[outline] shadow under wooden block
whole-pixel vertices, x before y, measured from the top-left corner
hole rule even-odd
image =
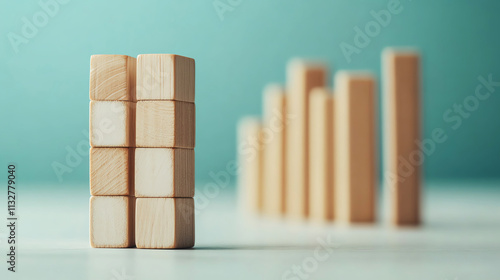
[[[191,103],[176,101],[138,101],[137,106],[136,143],[137,147],[154,147],[177,148],[195,148],[195,104]]]
[[[140,54],[137,59],[137,100],[174,100],[194,103],[195,99],[195,60],[187,57],[170,54]]]
[[[194,149],[164,148],[136,148],[135,153],[135,197],[194,197],[195,156]]]
[[[136,58],[124,55],[92,55],[90,63],[90,100],[109,101],[136,101]]]
[[[90,243],[93,248],[121,248],[132,247],[135,245],[134,226],[135,198],[127,196],[92,196],[90,199]]]
[[[195,241],[194,202],[193,198],[137,198],[136,217],[136,242],[137,248],[163,249],[190,248],[194,246]]]
[[[120,101],[90,101],[90,145],[93,147],[135,147],[135,111],[136,105],[134,102]]]
[[[90,149],[90,193],[94,196],[116,196],[114,195],[125,196],[134,195],[134,148],[96,148],[94,147]]]

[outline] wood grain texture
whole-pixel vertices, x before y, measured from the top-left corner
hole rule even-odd
[[[90,193],[94,196],[115,196],[113,195],[128,196],[134,194],[134,152],[133,148],[90,148]]]
[[[135,197],[194,197],[194,191],[195,159],[194,149],[162,148],[137,148],[135,152],[135,178],[136,182]]]
[[[195,102],[195,60],[187,57],[170,54],[143,54],[138,56],[137,67],[137,100],[173,100],[191,102]]]
[[[90,145],[93,147],[135,147],[135,113],[136,103],[125,101],[90,101]]]
[[[375,112],[375,81],[372,75],[368,73],[339,71],[335,77],[336,92],[335,109],[335,130],[334,134],[335,140],[335,195],[336,217],[339,221],[357,223],[370,223],[375,221],[375,197],[377,178],[376,141],[375,130],[377,116]]]
[[[309,146],[310,155],[309,176],[310,181],[309,188],[310,186],[309,206],[311,219],[317,221],[330,221],[334,219],[334,140],[333,136],[334,126],[334,99],[330,89],[324,88],[317,88],[312,90],[310,98],[309,121],[309,133],[310,137]]]
[[[137,147],[155,147],[178,148],[195,148],[195,104],[191,103],[175,101],[138,101],[137,106],[136,143]]]
[[[287,125],[287,176],[286,207],[288,216],[294,218],[302,219],[308,217],[309,207],[309,127],[309,96],[312,89],[318,87],[325,87],[327,83],[327,68],[324,64],[298,60],[293,60],[288,64],[287,75],[287,91],[289,95],[287,106],[288,113],[291,118]]]
[[[92,100],[105,101],[136,101],[136,58],[124,55],[92,55],[90,63],[90,99]]]
[[[126,196],[92,196],[90,199],[90,243],[93,248],[121,248],[132,247],[135,245],[134,228],[135,197]]]
[[[423,157],[422,153],[417,143],[421,140],[420,93],[420,56],[418,52],[409,50],[386,49],[383,55],[384,106],[385,153],[385,166],[384,181],[390,196],[391,220],[394,225],[418,225],[421,221],[420,211],[421,173],[421,168]]]
[[[186,248],[190,248],[194,246],[195,240],[194,203],[193,198],[137,198],[136,217],[136,242],[137,248],[165,249]]]
[[[266,87],[264,91],[264,99],[263,134],[262,132],[264,154],[263,167],[263,212],[272,216],[280,216],[285,214],[285,188],[286,172],[285,174],[286,160],[286,117],[286,97],[285,90],[282,86],[273,84]]]

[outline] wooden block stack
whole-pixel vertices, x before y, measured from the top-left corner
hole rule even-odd
[[[90,200],[90,242],[92,247],[106,247],[117,248],[134,246],[134,210],[135,206],[134,189],[134,157],[135,135],[135,103],[136,59],[125,55],[95,55],[91,57],[90,71],[90,191],[92,196]]]
[[[188,248],[194,246],[194,158],[195,136],[195,63],[193,59],[177,55],[163,54],[148,54],[137,56],[137,108],[135,170],[135,194],[137,198],[136,209],[136,247],[141,248]]]

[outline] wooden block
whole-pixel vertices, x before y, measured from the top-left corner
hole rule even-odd
[[[92,196],[115,196],[113,195],[128,196],[134,194],[134,153],[133,148],[90,148],[90,191]]]
[[[327,67],[319,63],[314,63],[298,60],[294,60],[288,65],[287,74],[287,89],[289,96],[287,106],[288,114],[292,117],[287,126],[287,178],[286,205],[287,213],[290,217],[302,219],[308,216],[309,204],[309,129],[309,96],[312,89],[318,87],[325,87],[327,83]]]
[[[264,110],[262,137],[264,153],[263,168],[263,211],[267,214],[274,216],[279,216],[285,214],[285,175],[286,157],[285,159],[286,147],[285,137],[286,131],[286,98],[285,89],[279,85],[268,85],[264,91]]]
[[[136,58],[123,55],[92,55],[90,65],[90,100],[109,101],[135,101],[136,97]]]
[[[417,51],[386,49],[383,55],[384,106],[385,156],[385,170],[384,174],[387,190],[389,191],[392,223],[396,225],[417,225],[421,223],[420,210],[421,168],[423,157],[422,152],[417,144],[421,139],[420,127],[421,123],[420,110],[420,57]],[[410,163],[410,168],[403,166]]]
[[[90,199],[90,243],[93,248],[120,248],[133,247],[135,243],[134,230],[134,222],[135,198],[127,196],[92,196]]]
[[[131,147],[135,146],[135,102],[119,101],[90,101],[90,145],[93,147]]]
[[[173,100],[191,102],[195,102],[195,60],[191,58],[170,54],[143,54],[138,56],[137,73],[137,96],[138,100]]]
[[[137,104],[137,118],[136,143],[137,147],[141,147],[194,148],[195,144],[195,104],[191,103],[175,101],[139,101]]]
[[[137,248],[173,249],[176,248],[189,248],[194,246],[195,240],[194,209],[194,202],[193,198],[137,198],[136,219],[136,242]]]
[[[335,130],[334,134],[335,140],[335,196],[336,216],[340,221],[356,223],[362,222],[370,223],[375,221],[375,196],[377,179],[376,174],[377,170],[376,151],[375,123],[377,118],[375,96],[375,82],[373,77],[370,73],[340,71],[335,77],[336,94],[335,105]]]
[[[238,127],[238,167],[239,177],[238,175],[239,197],[239,203],[245,212],[250,213],[258,213],[262,211],[263,205],[263,178],[262,174],[263,158],[263,154],[261,134],[262,128],[261,122],[258,118],[252,117],[246,117],[239,122]]]
[[[135,197],[194,197],[195,158],[194,149],[152,148],[137,148],[135,152],[135,176],[136,187]]]
[[[334,99],[330,89],[324,88],[315,88],[311,93],[310,99],[309,120],[309,133],[310,139],[309,143],[310,159],[309,171],[310,187],[309,206],[311,218],[316,221],[330,221],[334,219],[334,140],[333,136],[334,126],[334,117],[333,113],[334,105]]]

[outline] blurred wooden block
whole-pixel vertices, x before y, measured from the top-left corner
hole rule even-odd
[[[335,109],[335,130],[334,134],[335,140],[335,188],[336,192],[335,197],[336,216],[340,221],[356,223],[370,223],[375,221],[375,196],[377,180],[376,139],[376,122],[377,118],[375,96],[375,81],[372,75],[368,73],[351,72],[341,71],[335,77],[336,92]]]
[[[194,246],[195,240],[194,207],[194,202],[193,198],[137,198],[136,219],[136,242],[137,248],[165,249],[184,248],[189,248]]]
[[[310,139],[309,144],[310,158],[309,173],[310,185],[309,183],[310,191],[309,202],[310,216],[313,220],[320,221],[329,221],[334,219],[334,141],[333,137],[334,123],[334,117],[333,113],[334,105],[334,99],[330,89],[323,88],[317,88],[312,90],[310,98],[309,121],[309,133]]]
[[[136,58],[124,55],[92,55],[90,65],[90,100],[107,101],[135,101],[136,97]]]
[[[279,216],[285,214],[285,170],[286,162],[285,153],[286,144],[285,140],[286,128],[286,96],[284,88],[278,85],[268,85],[264,91],[264,112],[262,138],[267,140],[263,147],[264,149],[263,174],[263,206],[264,212],[273,216]]]
[[[135,146],[135,102],[119,101],[90,101],[90,145],[93,147],[131,147]]]
[[[324,64],[310,62],[299,60],[293,60],[288,64],[287,75],[287,90],[289,97],[287,105],[288,114],[291,120],[287,123],[287,177],[286,204],[287,213],[290,217],[302,219],[308,216],[309,208],[309,122],[309,96],[312,89],[318,87],[325,87],[327,84],[327,68]]]
[[[258,213],[262,211],[263,207],[263,147],[261,135],[262,127],[261,122],[258,118],[248,117],[241,120],[238,125],[238,145],[237,149],[238,153],[238,169],[239,203],[246,213]]]
[[[136,143],[137,147],[191,148],[195,148],[195,104],[191,103],[174,101],[139,101],[137,104],[137,118]]]
[[[194,197],[195,156],[194,149],[152,148],[137,148],[135,152],[135,197]]]
[[[385,176],[386,187],[390,193],[391,217],[392,223],[396,225],[417,225],[421,223],[420,209],[421,167],[424,155],[417,144],[421,139],[420,126],[420,57],[417,51],[411,51],[387,49],[383,53],[384,106],[385,154]],[[411,165],[410,169],[404,166],[402,160]],[[408,169],[412,172],[402,171]]]
[[[195,102],[195,60],[191,58],[170,54],[143,54],[138,56],[137,60],[137,100],[173,100],[191,102]]]
[[[112,196],[117,195],[126,196],[134,194],[134,153],[133,148],[94,148],[96,147],[90,149],[90,191],[92,196]]]
[[[90,242],[92,247],[97,248],[118,248],[133,247],[135,243],[134,230],[134,222],[135,198],[127,196],[92,196],[90,199]]]

